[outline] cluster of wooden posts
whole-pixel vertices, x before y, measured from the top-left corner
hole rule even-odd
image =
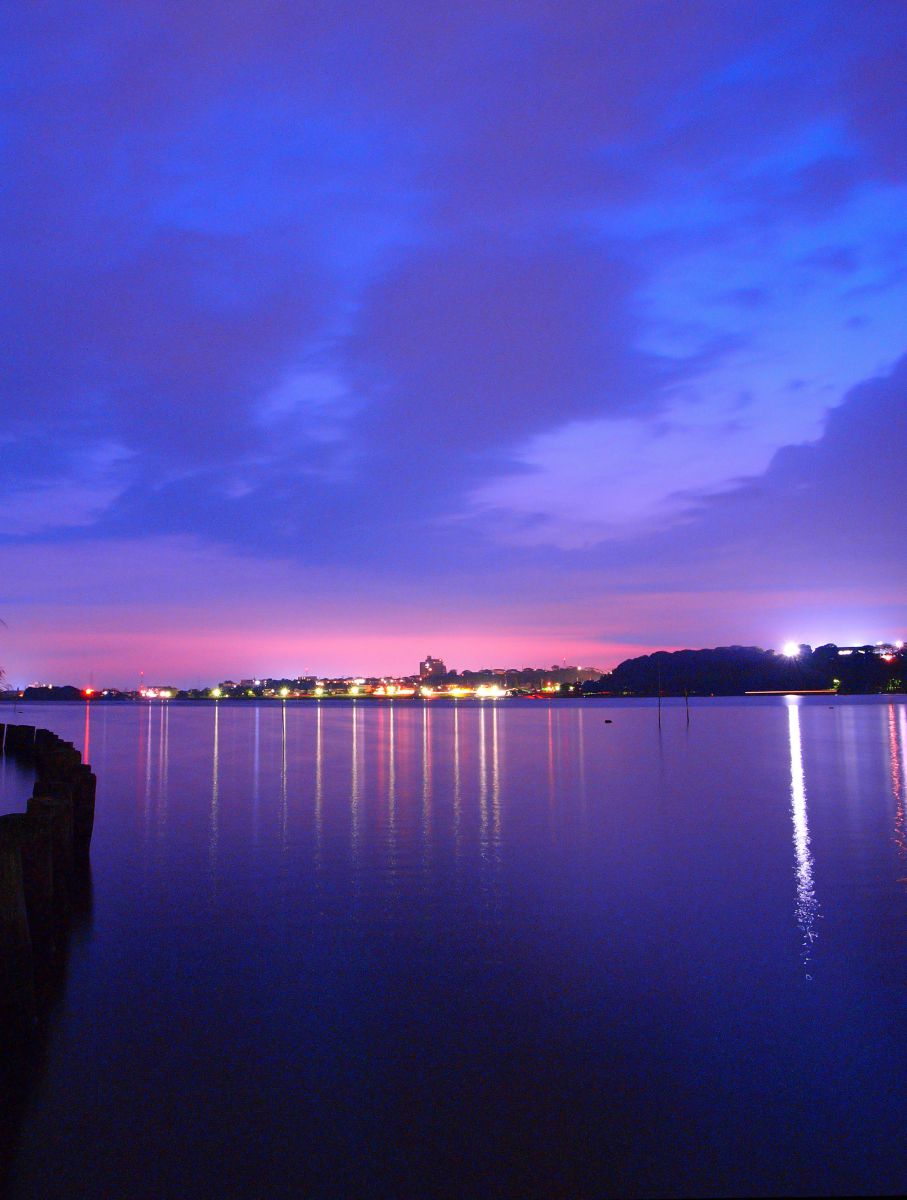
[[[0,751],[21,763],[34,765],[36,778],[26,812],[0,816],[0,1020],[7,1030],[34,1025],[37,1013],[35,977],[37,958],[50,952],[68,921],[71,894],[86,871],[94,818],[96,778],[88,765],[82,763],[80,752],[49,730],[24,725],[0,724]]]

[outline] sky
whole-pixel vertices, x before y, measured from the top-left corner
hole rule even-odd
[[[12,3],[0,14],[0,146],[3,154],[0,420],[0,663],[10,680],[129,686],[139,678],[188,686],[251,675],[411,673],[427,652],[457,668],[571,663],[604,667],[657,647],[885,641],[907,630],[906,488],[907,404],[907,8],[901,0],[710,2],[691,0],[462,0],[457,5],[390,1],[131,3]]]

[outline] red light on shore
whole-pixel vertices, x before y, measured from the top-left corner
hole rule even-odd
[[[95,689],[91,687],[86,687],[88,688],[84,688],[82,693],[85,698],[89,698],[95,694]]]

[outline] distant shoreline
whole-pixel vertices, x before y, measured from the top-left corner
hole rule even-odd
[[[399,704],[443,705],[503,703],[522,702],[529,704],[547,703],[616,702],[637,701],[690,703],[714,700],[746,699],[754,701],[790,697],[829,699],[874,698],[907,701],[907,692],[848,692],[820,689],[779,689],[694,694],[685,697],[683,693],[643,694],[610,694],[598,693],[532,696],[528,695],[484,696],[412,696],[334,695],[287,697],[173,697],[168,699],[152,698],[85,698],[49,699],[0,697],[0,704],[14,707],[27,705],[96,707],[113,708],[128,706],[152,707],[177,706],[286,706],[332,704]]]

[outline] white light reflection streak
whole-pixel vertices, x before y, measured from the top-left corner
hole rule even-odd
[[[316,704],[316,740],[315,763],[315,824],[316,846],[316,869],[320,871],[322,866],[323,805],[323,754],[322,705]]]
[[[462,808],[460,763],[459,700],[454,699],[454,729],[453,733],[454,763],[454,822],[455,844],[455,858],[459,861],[461,850],[461,830]]]
[[[813,879],[814,865],[810,845],[800,723],[799,706],[796,702],[788,702],[788,712],[791,776],[791,811],[796,862],[797,888],[796,917],[802,936],[801,958],[804,967],[808,967],[812,945],[816,938],[815,922],[819,905],[816,899]]]
[[[487,859],[488,849],[488,817],[487,784],[486,738],[485,725],[485,703],[480,701],[478,714],[479,726],[479,794],[480,820],[480,854],[483,859]]]
[[[159,754],[159,778],[158,782],[159,802],[157,826],[159,839],[163,838],[165,834],[168,814],[169,741],[169,702],[163,701],[161,707],[161,720]]]
[[[501,810],[498,725],[498,701],[491,700],[491,816],[492,820],[491,851],[491,872],[489,897],[496,913],[500,908],[501,831]]]
[[[554,763],[553,716],[550,700],[547,706],[547,754],[548,776],[548,813],[549,837],[554,835],[554,810],[555,806],[554,795]]]
[[[257,848],[259,840],[260,779],[260,721],[261,709],[257,704],[255,708],[253,754],[253,770],[252,793],[253,800],[252,813],[253,843]]]
[[[498,720],[498,705],[497,701],[492,701],[492,821],[493,841],[496,860],[500,855],[501,829],[501,811],[500,788]]]
[[[892,702],[889,706],[889,737],[890,747],[892,788],[895,805],[895,822],[893,838],[896,845],[899,858],[907,858],[907,827],[905,827],[905,789],[907,789],[907,709],[902,705],[898,706],[897,722],[895,718],[895,706]],[[898,882],[907,882],[907,878],[903,878]]]
[[[584,727],[585,708],[581,707],[578,713],[578,747],[579,769],[579,788],[581,823],[584,834],[587,827],[587,797],[586,774],[586,759]]]
[[[422,834],[423,867],[428,867],[431,844],[431,805],[432,801],[431,790],[432,759],[431,748],[431,734],[429,720],[429,704],[423,701],[422,710],[422,810],[421,814]]]
[[[209,848],[212,889],[212,897],[216,897],[216,875],[219,832],[219,704],[215,699],[214,706],[214,718],[212,764],[210,823]]]
[[[358,734],[359,716],[358,705],[355,699],[352,704],[352,716],[351,739],[352,746],[351,773],[351,849],[354,860],[358,855],[360,824],[360,773],[361,769],[359,739]]]
[[[281,748],[280,804],[282,849],[285,853],[288,846],[288,798],[287,775],[287,717],[286,702],[285,699],[282,703]]]

